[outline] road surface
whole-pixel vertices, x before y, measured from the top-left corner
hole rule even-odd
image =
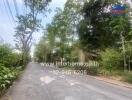
[[[30,63],[23,73],[18,81],[11,87],[7,93],[1,100],[132,100],[132,89],[130,89],[123,87],[111,84],[106,83],[102,81],[97,80],[89,76],[79,75],[73,74],[71,75],[67,73],[67,74],[63,72],[51,67],[41,66],[38,64],[31,62],[33,63]]]

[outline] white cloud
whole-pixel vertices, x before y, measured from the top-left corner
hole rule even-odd
[[[50,2],[50,7],[53,8],[54,8],[58,7],[63,8],[65,3],[67,0],[52,0],[51,4]]]
[[[24,2],[24,0],[17,0],[15,1],[19,4],[23,4]]]

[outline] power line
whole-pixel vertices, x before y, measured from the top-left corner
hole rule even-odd
[[[17,17],[19,14],[19,12],[16,0],[13,0],[16,12]]]
[[[6,13],[8,17],[8,18],[10,21],[11,22],[14,24],[14,22],[12,21],[8,12],[8,9],[7,9],[5,1],[3,0],[4,7],[7,13]]]
[[[6,3],[11,16],[12,19],[15,23],[15,20],[12,13],[9,2],[10,1],[6,0]]]

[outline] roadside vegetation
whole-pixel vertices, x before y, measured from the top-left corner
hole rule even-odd
[[[56,64],[58,62],[62,63],[65,62],[79,62],[88,63],[89,61],[98,62],[99,66],[93,67],[91,64],[90,68],[85,66],[85,65],[73,67],[68,65],[69,66],[60,66],[58,67],[69,69],[69,68],[79,70],[87,70],[87,74],[97,75],[110,77],[111,76],[117,77],[118,79],[118,76],[123,78],[120,80],[126,81],[131,83],[132,81],[132,31],[131,18],[130,11],[131,13],[130,5],[128,5],[117,2],[117,0],[89,0],[91,1],[83,0],[68,0],[65,4],[64,9],[57,8],[56,13],[51,23],[47,24],[46,30],[43,31],[44,34],[40,41],[36,46],[36,49],[34,55],[35,61],[40,62],[52,62]],[[113,17],[110,10],[113,5],[121,5],[125,7],[125,12],[124,16],[118,17]]]
[[[40,21],[37,16],[41,14],[46,14],[44,13],[48,11],[48,9],[46,8],[48,4],[51,0],[46,0],[44,3],[43,0],[24,0],[24,5],[26,6],[26,10],[27,10],[25,14],[17,14],[17,20],[15,20],[16,22],[15,35],[14,33],[15,43],[16,43],[15,46],[10,46],[9,44],[5,44],[3,38],[1,41],[2,43],[0,43],[0,96],[11,86],[14,80],[18,77],[21,72],[31,60],[30,51],[32,43],[32,36],[34,32],[38,31],[41,26]],[[7,1],[6,3],[8,3],[8,0]],[[10,6],[9,4],[6,5]],[[17,11],[17,8],[16,9]]]
[[[22,69],[22,65],[20,65],[20,54],[15,52],[8,44],[1,44],[0,47],[0,95],[1,95],[6,91],[4,90],[8,89],[13,82],[18,76],[20,73]]]

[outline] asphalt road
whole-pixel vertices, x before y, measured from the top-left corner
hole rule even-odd
[[[102,81],[97,80],[89,76],[72,74],[72,75],[67,73],[67,74],[62,71],[59,71],[55,68],[50,67],[50,68],[45,66],[41,66],[38,64],[31,62],[33,63],[30,63],[23,73],[18,81],[11,87],[7,93],[1,100],[132,100],[132,89],[130,89],[123,87],[111,84],[106,83]]]

